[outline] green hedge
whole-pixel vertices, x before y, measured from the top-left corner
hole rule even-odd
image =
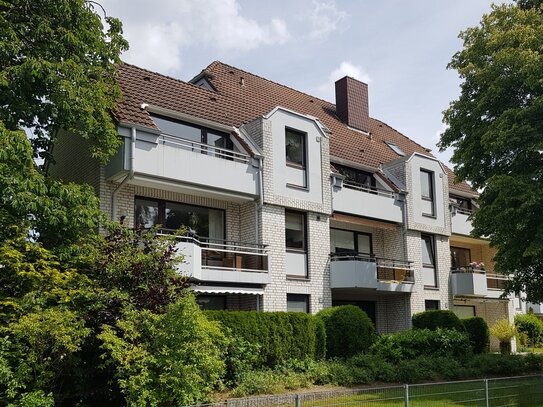
[[[269,312],[231,311],[205,311],[205,315],[209,318],[218,321],[234,335],[252,344],[258,344],[260,348],[258,357],[256,361],[256,366],[265,366],[272,367],[282,362],[292,359],[317,359],[325,356],[326,338],[324,326],[321,320],[310,314],[298,313]]]
[[[530,346],[536,345],[543,340],[543,323],[536,315],[532,313],[526,314],[520,314],[515,316],[515,325],[518,331],[526,334],[528,338]]]
[[[451,311],[447,310],[433,310],[431,311],[427,311],[415,314],[412,318],[413,328],[416,329],[427,329],[434,330],[438,328],[450,329],[454,329],[460,332],[465,332],[464,326],[458,316]]]
[[[461,321],[465,328],[469,338],[473,352],[476,354],[487,353],[489,350],[490,339],[490,335],[488,326],[486,322],[483,318],[479,317],[472,317],[470,318],[462,319]]]
[[[375,340],[375,329],[372,322],[365,312],[358,307],[353,305],[346,305],[344,306],[334,307],[322,310],[317,315],[324,323],[326,330],[326,343],[327,349],[326,353],[328,357],[349,357],[359,353],[367,351]]]
[[[377,356],[391,362],[396,362],[410,359],[421,356],[439,356],[460,357],[470,353],[470,342],[467,334],[454,330],[437,328],[436,330],[420,329],[399,332],[387,335],[380,336],[371,348],[371,352]]]

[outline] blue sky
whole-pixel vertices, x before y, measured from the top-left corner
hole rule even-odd
[[[435,145],[443,128],[442,112],[459,93],[459,80],[456,72],[445,69],[452,55],[463,46],[457,35],[461,30],[478,24],[483,14],[490,11],[492,2],[485,0],[361,0],[357,1],[325,0],[279,0],[275,1],[217,0],[102,0],[102,4],[110,15],[118,17],[123,21],[125,34],[132,47],[122,58],[128,62],[185,80],[190,79],[215,59],[327,100],[334,101],[333,82],[346,74],[369,83],[370,115],[383,121],[427,147],[447,163],[451,152],[439,154]]]

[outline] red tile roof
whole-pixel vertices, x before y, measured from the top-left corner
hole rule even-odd
[[[128,64],[121,64],[119,71],[119,80],[123,93],[123,97],[114,113],[115,118],[121,122],[156,128],[148,113],[139,106],[144,103],[157,106],[226,125],[239,127],[269,112],[275,107],[280,106],[307,115],[315,116],[331,131],[330,156],[377,168],[380,164],[399,158],[384,142],[393,142],[408,155],[416,152],[431,156],[428,150],[381,121],[370,118],[370,137],[350,128],[337,117],[335,105],[331,103],[220,62],[216,60],[206,68],[208,79],[216,91],[209,90],[189,83]],[[454,176],[449,176],[449,188],[465,192],[473,192],[467,183],[453,184]]]

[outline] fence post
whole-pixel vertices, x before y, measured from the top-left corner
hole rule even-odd
[[[300,407],[300,398],[299,394],[296,394],[295,397],[295,407]]]
[[[485,406],[488,407],[489,407],[489,394],[488,379],[484,379],[485,393]]]
[[[408,384],[404,384],[404,405],[405,407],[409,407],[409,386]]]

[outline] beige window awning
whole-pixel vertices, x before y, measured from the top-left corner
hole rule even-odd
[[[193,291],[198,293],[217,294],[238,294],[257,295],[261,295],[264,293],[264,289],[258,288],[233,287],[209,286],[192,286]]]
[[[372,219],[359,217],[345,214],[338,213],[334,213],[331,219],[338,222],[347,223],[375,228],[385,229],[390,230],[396,230],[399,226],[398,224],[381,221]]]

